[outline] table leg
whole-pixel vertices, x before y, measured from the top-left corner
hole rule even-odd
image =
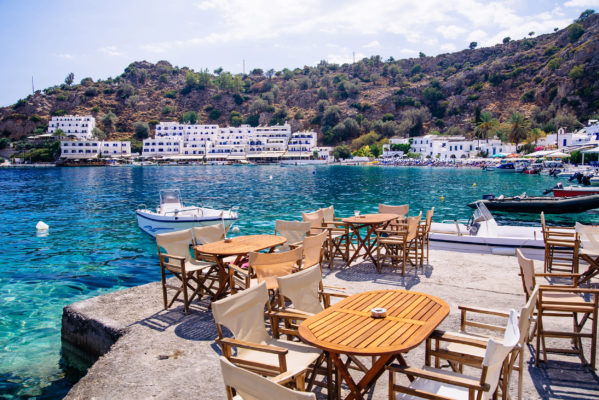
[[[341,360],[338,353],[331,353],[331,356],[336,367],[342,378],[346,383],[350,390],[350,394],[344,400],[363,399],[364,394],[375,384],[378,379],[384,372],[386,366],[397,356],[393,355],[384,355],[380,356],[357,384],[355,382],[351,376],[345,364]]]
[[[360,251],[363,247],[366,248],[366,244],[365,242],[366,238],[363,239],[360,235],[360,229],[364,227],[365,226],[354,225],[350,225],[350,227],[353,232],[356,236],[357,242],[357,246],[354,253],[350,259],[348,261],[348,267],[355,259],[358,255],[359,255]]]
[[[218,300],[226,291],[229,281],[229,275],[227,270],[224,265],[224,258],[219,256],[217,258],[217,263],[219,271],[219,287],[218,289],[212,298],[212,302]]]

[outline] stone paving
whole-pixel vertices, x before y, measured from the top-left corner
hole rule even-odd
[[[220,350],[214,341],[217,333],[207,300],[193,302],[191,315],[183,314],[181,306],[163,311],[160,283],[152,283],[71,304],[65,311],[93,321],[123,334],[109,351],[97,361],[67,395],[66,399],[115,399],[178,398],[226,399],[218,362]],[[350,268],[339,265],[334,270],[324,269],[324,285],[340,287],[350,294],[370,290],[386,288],[408,289],[432,294],[446,301],[451,306],[451,313],[438,328],[453,331],[459,328],[458,304],[506,310],[521,307],[525,302],[516,257],[431,251],[430,262],[422,269],[409,268],[404,278],[397,271],[386,269],[378,275],[372,264],[358,260]],[[534,346],[525,352],[525,362],[523,399],[599,399],[599,377],[581,364],[577,356],[548,354],[549,361],[536,367],[534,361]],[[387,399],[388,376],[386,372],[368,394],[367,399]],[[405,356],[408,364],[419,367],[424,366],[424,346],[420,345]],[[517,373],[513,373],[510,391],[512,398],[516,399]],[[571,329],[571,322],[557,320],[550,323],[561,324],[565,330]],[[318,398],[326,398],[326,393],[317,391]],[[536,270],[542,269],[541,263],[537,261]],[[585,343],[588,357],[589,344]]]

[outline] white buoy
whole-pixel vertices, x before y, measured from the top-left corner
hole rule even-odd
[[[39,221],[36,225],[36,229],[39,231],[47,231],[49,228],[49,226],[45,223],[43,221]]]
[[[272,175],[270,175],[269,178],[271,181],[273,179]]]
[[[236,233],[240,231],[238,227],[233,227],[232,230],[232,232]]]

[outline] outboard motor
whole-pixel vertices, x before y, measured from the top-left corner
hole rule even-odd
[[[544,190],[543,195],[545,195],[552,192],[555,189],[561,189],[563,188],[563,184],[560,182],[559,182],[552,188],[551,188]]]
[[[581,180],[582,180],[582,184],[586,186],[588,186],[592,183],[590,181],[591,175],[584,175]]]

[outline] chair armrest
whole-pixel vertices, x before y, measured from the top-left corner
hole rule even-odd
[[[228,265],[230,272],[236,272],[241,274],[245,276],[249,276],[249,274],[248,270],[242,268],[234,264],[230,264]]]
[[[466,306],[458,305],[458,309],[468,312],[478,313],[482,314],[491,315],[502,317],[509,318],[509,313],[507,313],[503,311],[493,310],[494,309],[481,308]]]
[[[159,257],[163,262],[165,258],[167,258],[180,261],[184,261],[186,257],[174,255],[170,255],[165,253],[161,253],[160,255],[159,253]]]
[[[303,244],[303,242],[301,241],[299,242],[288,244],[288,245],[291,250],[293,250],[297,248],[302,246]]]
[[[232,338],[223,338],[215,340],[220,344],[227,346],[237,347],[255,350],[273,354],[284,355],[288,354],[288,349],[276,346],[270,345],[265,345],[247,342],[239,340]]]
[[[409,376],[413,376],[458,386],[464,387],[470,389],[488,391],[490,388],[488,384],[481,385],[479,380],[472,379],[464,375],[454,376],[456,375],[449,375],[421,369],[393,364],[387,367],[390,373],[396,372],[405,374]]]
[[[325,296],[329,296],[343,298],[349,297],[349,295],[345,293],[338,292],[326,291],[324,291],[324,290],[319,293]]]
[[[567,293],[588,294],[592,294],[599,295],[599,289],[589,288],[570,287],[566,286],[546,285],[540,285],[539,290],[543,292],[552,292]]]
[[[283,319],[306,319],[314,315],[313,313],[305,312],[301,310],[286,308],[280,309],[273,311],[265,312],[265,316],[270,317],[275,317]]]
[[[475,347],[486,348],[488,341],[482,338],[470,337],[440,330],[436,330],[429,336],[429,340],[437,340],[445,342],[455,343],[467,345]]]

